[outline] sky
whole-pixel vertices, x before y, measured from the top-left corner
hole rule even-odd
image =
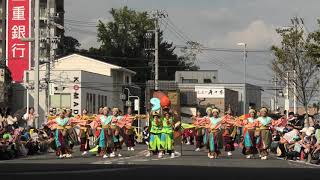
[[[65,18],[66,34],[74,37],[78,39],[82,45],[82,48],[98,47],[95,24],[99,19],[105,22],[113,20],[108,12],[112,8],[118,8],[126,6],[133,9],[151,12],[154,10],[163,10],[167,12],[170,20],[175,26],[174,28],[184,34],[187,38],[200,43],[206,47],[239,49],[238,42],[244,42],[248,45],[248,49],[261,50],[269,50],[271,46],[279,44],[280,40],[274,29],[290,25],[290,18],[296,16],[304,18],[306,30],[310,32],[319,27],[316,22],[320,15],[319,9],[320,5],[320,0],[208,0],[89,0],[65,0]],[[243,54],[238,52],[228,52],[202,51],[198,56],[197,64],[204,70],[219,70],[219,75],[218,79],[222,82],[237,83],[243,83]],[[247,82],[261,86],[265,91],[263,95],[266,101],[273,94],[271,80],[273,75],[270,67],[270,63],[274,57],[271,52],[265,52],[253,53],[248,53],[247,64]],[[161,28],[164,32],[166,40],[171,41],[176,45],[185,45],[186,40],[176,35],[171,25],[163,21]]]

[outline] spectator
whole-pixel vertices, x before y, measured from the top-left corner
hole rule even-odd
[[[28,127],[34,127],[35,120],[38,116],[35,112],[33,107],[32,107],[30,108],[29,108],[28,112],[25,113],[23,117],[24,121],[25,120]]]
[[[13,117],[12,113],[10,108],[7,108],[5,113],[4,116],[4,121],[5,121],[7,125],[12,125],[16,123],[17,122],[17,118],[15,117]]]

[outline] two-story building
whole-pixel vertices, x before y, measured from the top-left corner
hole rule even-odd
[[[50,72],[50,87],[49,85],[50,93],[49,97],[47,100],[44,88],[40,90],[39,105],[40,103],[39,113],[40,117],[44,117],[46,109],[53,109],[66,108],[71,109],[74,115],[80,114],[83,109],[87,109],[91,114],[98,113],[98,108],[102,106],[115,107],[119,107],[120,109],[124,109],[124,101],[120,100],[120,95],[123,91],[123,87],[133,87],[131,80],[135,73],[135,72],[125,68],[107,63],[94,59],[76,54],[74,54],[58,59],[54,64]],[[25,82],[32,85],[33,83],[34,71],[25,71]],[[44,84],[43,80],[45,76],[45,65],[40,65],[40,84]],[[34,94],[33,90],[29,90],[29,105],[33,107],[33,98]],[[25,96],[23,102],[18,109],[21,108],[26,107],[27,99],[27,93],[24,91]],[[19,100],[14,101],[18,104]]]

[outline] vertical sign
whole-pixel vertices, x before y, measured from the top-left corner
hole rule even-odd
[[[6,42],[7,58],[7,65],[11,72],[13,81],[20,82],[23,80],[24,71],[30,69],[31,51],[31,42],[22,42],[21,39],[24,38],[31,38],[31,0],[7,0],[7,26],[6,30],[7,36]]]

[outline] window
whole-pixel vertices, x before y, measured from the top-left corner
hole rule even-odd
[[[204,83],[212,83],[212,80],[210,79],[204,79]]]
[[[101,97],[102,96],[98,95],[98,107],[101,107]]]
[[[198,83],[198,80],[196,79],[184,79],[183,78],[182,83]]]
[[[107,96],[104,96],[104,106],[107,106]]]
[[[93,113],[92,104],[92,94],[89,94],[89,113]]]
[[[96,113],[96,96],[97,95],[93,94],[93,111],[91,112]]]
[[[129,76],[126,76],[126,83],[129,84],[130,83],[130,79]]]
[[[65,108],[71,108],[71,94],[56,94],[51,96],[50,97],[50,107],[55,108],[60,108],[58,109]]]

